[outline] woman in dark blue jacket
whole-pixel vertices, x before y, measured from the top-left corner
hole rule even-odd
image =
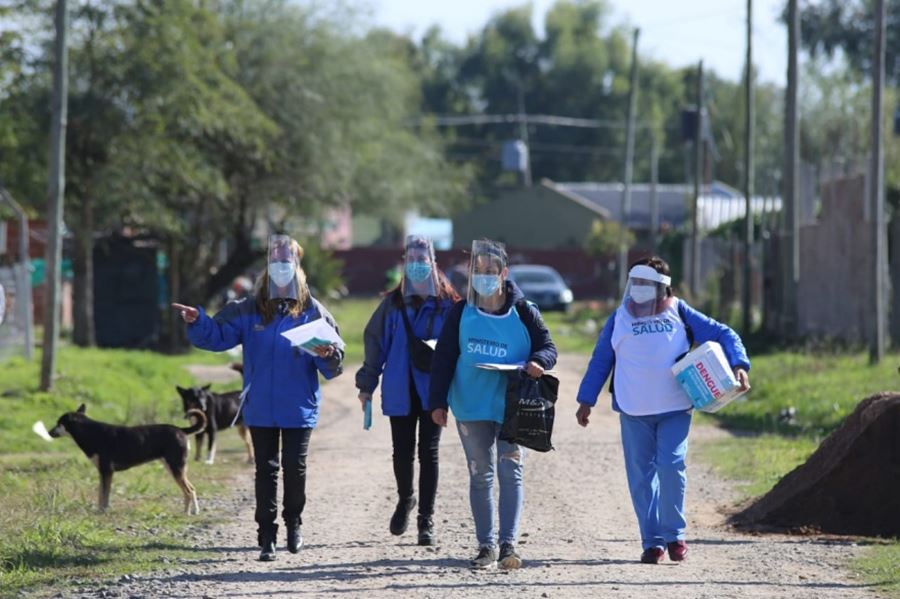
[[[316,346],[312,354],[292,345],[281,333],[321,318],[337,330],[337,325],[329,312],[309,294],[305,274],[300,266],[303,251],[299,244],[285,236],[273,236],[270,245],[268,266],[257,282],[254,296],[230,303],[211,319],[202,308],[173,304],[188,324],[188,338],[197,347],[213,351],[223,351],[242,344],[244,360],[243,372],[242,415],[244,423],[249,427],[254,448],[256,469],[256,518],[261,561],[274,561],[277,530],[277,489],[279,464],[279,440],[284,471],[283,517],[287,530],[288,550],[295,554],[302,544],[301,516],[305,503],[306,460],[311,433],[318,420],[321,395],[318,379],[319,372],[328,380],[342,373],[343,352],[332,345]]]
[[[522,563],[516,545],[524,498],[524,448],[498,438],[504,417],[506,386],[506,373],[480,368],[479,364],[519,365],[532,377],[537,378],[556,364],[557,350],[537,308],[526,301],[521,291],[508,277],[508,258],[503,244],[488,240],[473,242],[467,300],[456,305],[450,313],[437,345],[428,397],[428,407],[436,424],[447,426],[448,407],[453,412],[468,466],[470,478],[470,503],[479,547],[477,556],[471,562],[472,568],[483,569],[492,568],[517,569]],[[495,505],[493,495],[495,473],[499,483],[499,531],[494,525]]]
[[[419,545],[434,545],[433,515],[438,479],[438,457],[441,428],[433,422],[424,407],[430,380],[430,372],[419,369],[413,363],[409,333],[417,339],[432,340],[439,336],[448,312],[459,297],[442,273],[437,269],[431,240],[420,236],[409,236],[404,254],[405,266],[402,280],[396,289],[387,293],[367,324],[364,334],[365,359],[355,378],[363,410],[370,401],[381,377],[383,415],[390,417],[393,449],[393,465],[399,500],[389,526],[391,534],[400,535],[406,531],[410,512],[416,504],[413,488],[415,449],[418,428],[419,481],[418,540]]]

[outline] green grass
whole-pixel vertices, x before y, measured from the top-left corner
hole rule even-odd
[[[217,519],[212,512],[190,517],[183,515],[182,493],[158,461],[114,475],[110,510],[102,515],[96,509],[98,478],[95,468],[69,438],[46,442],[30,431],[33,421],[43,420],[50,429],[61,414],[86,402],[88,416],[116,423],[170,422],[186,427],[174,386],[195,384],[183,364],[227,362],[228,357],[199,351],[177,357],[137,351],[91,350],[62,347],[57,367],[61,375],[52,394],[37,391],[39,356],[32,363],[16,358],[1,364],[0,405],[4,415],[0,427],[0,596],[12,596],[23,588],[40,594],[72,585],[75,580],[90,581],[175,565],[181,560],[201,558],[209,553],[193,549],[192,527],[210,526]],[[191,462],[188,475],[198,492],[201,504],[227,491],[227,483],[244,459],[243,446],[234,433],[223,433],[218,463],[213,466]]]
[[[600,332],[607,318],[612,311],[613,307],[597,302],[583,303],[579,302],[573,305],[568,312],[541,312],[544,320],[550,331],[554,342],[560,353],[592,354],[593,350]]]
[[[877,542],[872,544],[863,555],[852,563],[851,567],[868,582],[874,585],[886,596],[900,599],[900,541]]]
[[[380,298],[365,299],[357,298],[349,298],[335,301],[329,301],[326,306],[334,317],[339,327],[341,336],[347,346],[345,350],[345,363],[350,364],[362,363],[364,355],[363,334],[366,325],[380,302]]]
[[[696,453],[701,460],[713,463],[720,474],[738,482],[737,488],[744,498],[760,495],[768,491],[788,472],[806,460],[816,448],[818,444],[816,440],[805,438],[787,438],[777,435],[768,434],[757,436],[739,436],[699,445]]]
[[[30,362],[18,357],[2,362],[3,376],[0,385],[0,408],[4,416],[0,420],[0,453],[31,451],[52,452],[61,451],[61,443],[48,444],[32,433],[29,428],[37,420],[43,420],[49,429],[63,412],[75,410],[80,403],[86,403],[90,417],[114,423],[183,422],[181,403],[175,390],[175,385],[189,386],[194,381],[182,365],[194,363],[229,363],[228,355],[194,351],[187,355],[169,356],[146,351],[86,349],[64,346],[59,351],[55,387],[52,393],[39,392],[40,353]]]
[[[897,368],[900,363],[900,351],[890,352],[878,366],[870,366],[866,352],[838,353],[808,353],[780,351],[769,355],[751,356],[752,368],[750,375],[752,389],[745,399],[735,401],[716,415],[716,419],[727,427],[747,431],[777,433],[792,436],[802,435],[813,438],[822,437],[833,431],[861,400],[874,393],[900,389],[900,378]],[[796,410],[794,422],[779,420],[781,410],[792,407]]]
[[[804,462],[826,436],[836,429],[861,400],[874,393],[900,389],[900,376],[897,371],[900,352],[892,351],[880,365],[870,366],[865,352],[831,353],[778,352],[752,357],[751,392],[743,399],[734,402],[715,415],[701,415],[700,421],[716,421],[729,428],[750,433],[699,445],[697,452],[700,459],[709,463],[722,475],[738,482],[738,489],[745,498],[765,494],[787,473]],[[871,584],[877,585],[887,593],[900,597],[900,542],[872,542],[852,567]],[[786,408],[795,408],[794,419],[779,418]]]

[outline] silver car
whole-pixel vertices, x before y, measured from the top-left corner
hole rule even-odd
[[[535,303],[542,310],[558,310],[567,311],[573,301],[573,295],[562,276],[552,267],[541,265],[515,265],[509,267],[509,279],[515,282],[525,295],[527,299]]]

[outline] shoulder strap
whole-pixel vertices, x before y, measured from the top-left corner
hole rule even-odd
[[[415,337],[412,328],[411,324],[409,320],[406,308],[407,307],[404,301],[402,306],[399,310],[407,333],[408,341],[412,341]]]
[[[520,320],[525,320],[527,313],[530,318],[529,306],[536,305],[531,302],[525,299],[519,299],[514,305]]]

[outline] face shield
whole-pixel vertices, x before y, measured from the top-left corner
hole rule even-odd
[[[424,298],[438,295],[438,277],[434,250],[432,241],[424,236],[412,235],[407,237],[405,247],[405,260],[403,276],[401,283],[402,292],[405,297],[416,296]]]
[[[296,275],[300,260],[299,256],[295,250],[293,241],[288,235],[270,235],[269,240],[267,269],[268,279],[268,295],[270,299],[289,299],[298,300],[300,296],[299,282]]]
[[[506,299],[505,281],[508,273],[506,253],[503,243],[486,240],[477,240],[473,242],[468,275],[469,279],[467,298],[468,304],[487,310],[496,310],[503,306]]]
[[[667,288],[671,283],[671,277],[659,273],[652,267],[645,265],[636,265],[630,271],[623,299],[623,303],[632,315],[636,317],[646,317],[656,315],[664,309],[664,303],[667,297]]]

